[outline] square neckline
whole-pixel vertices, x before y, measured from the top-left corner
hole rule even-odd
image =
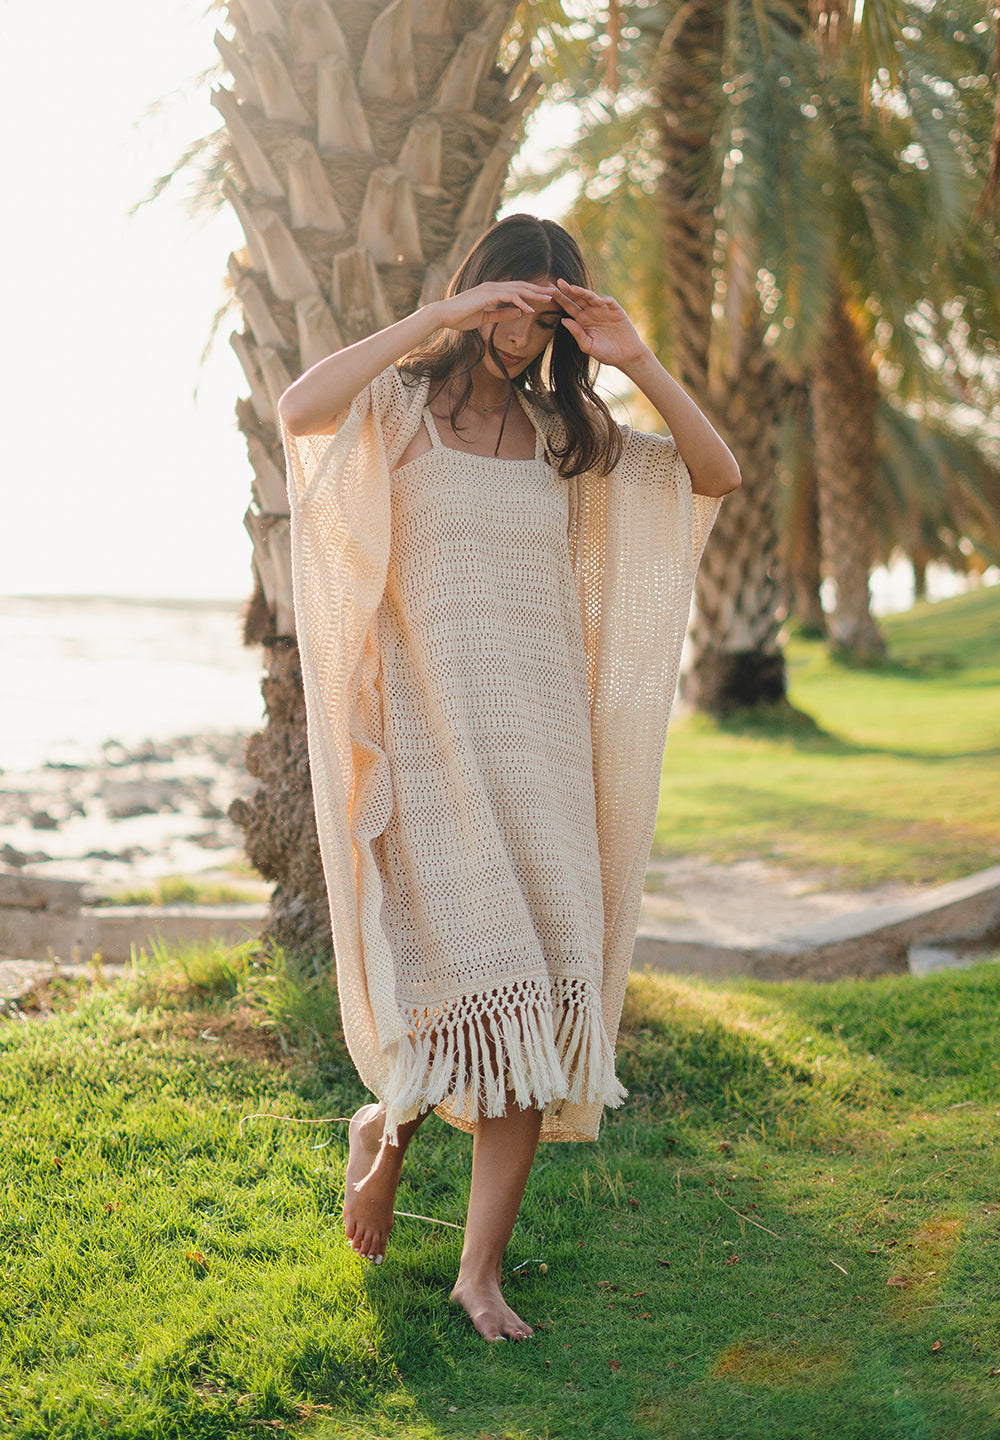
[[[540,461],[545,462],[545,442],[541,430],[519,392],[515,391],[515,396],[532,427],[535,437],[535,449],[532,457],[510,457],[493,454],[485,455],[472,451],[462,450],[443,441],[438,430],[429,402],[424,404],[421,413],[421,420],[426,429],[432,450],[437,449],[477,460],[496,461],[511,464],[532,464]],[[413,460],[420,459],[416,455]]]

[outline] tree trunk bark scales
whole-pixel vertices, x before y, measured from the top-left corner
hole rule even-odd
[[[275,942],[322,965],[329,959],[331,947],[327,900],[314,816],[306,732],[305,707],[298,648],[291,642],[267,645],[267,671],[261,686],[268,718],[267,729],[253,736],[247,746],[246,767],[261,784],[250,800],[235,799],[228,814],[244,831],[247,857],[265,879],[274,882],[268,930]]]
[[[236,801],[230,812],[244,830],[248,858],[275,884],[269,930],[277,942],[328,962],[332,952],[326,893],[313,814],[301,672],[292,629],[286,507],[276,492],[275,478],[285,469],[273,410],[280,389],[321,355],[383,327],[415,307],[422,290],[436,291],[459,257],[454,248],[473,242],[491,219],[519,121],[537,90],[521,59],[507,76],[495,67],[499,39],[515,10],[514,0],[392,0],[392,4],[353,0],[234,0],[227,8],[235,36],[216,40],[233,78],[232,90],[218,92],[217,104],[231,128],[224,192],[243,227],[247,248],[230,260],[230,275],[244,306],[244,330],[232,340],[252,393],[236,407],[255,473],[254,504],[246,520],[254,542],[255,593],[246,613],[245,638],[266,648],[266,728],[249,742],[246,765],[261,785],[253,799]]]
[[[869,580],[876,550],[873,508],[877,459],[876,419],[879,385],[839,285],[832,298],[826,336],[813,370],[812,396],[822,555],[826,572],[836,583],[836,607],[827,620],[832,646],[861,661],[883,658],[885,643],[870,610]]]
[[[785,692],[784,667],[778,644],[781,593],[776,504],[776,426],[782,390],[773,362],[764,350],[755,312],[749,307],[736,318],[740,350],[722,374],[711,374],[709,349],[713,326],[715,220],[712,195],[700,173],[715,127],[714,95],[718,77],[705,77],[705,56],[722,56],[722,27],[718,5],[694,0],[662,63],[658,79],[660,147],[664,162],[662,189],[666,267],[675,340],[674,367],[738,459],[744,479],[741,489],[726,499],[699,571],[691,643],[694,661],[684,680],[684,694],[699,708],[714,714],[780,699]]]

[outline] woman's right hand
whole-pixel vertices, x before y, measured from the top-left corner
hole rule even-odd
[[[511,305],[524,314],[553,303],[553,288],[520,281],[489,282],[425,306],[400,321],[321,360],[296,381],[280,397],[278,408],[283,423],[292,435],[332,434],[337,420],[356,395],[382,371],[441,328],[464,331],[498,323]]]
[[[514,306],[523,313],[529,314],[552,301],[552,288],[523,281],[485,282],[425,307],[425,313],[432,312],[439,327],[459,331],[468,331],[499,322],[505,309]]]

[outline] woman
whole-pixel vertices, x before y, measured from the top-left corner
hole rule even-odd
[[[500,1269],[539,1139],[595,1139],[603,1106],[622,1103],[613,1054],[655,810],[663,743],[697,563],[718,501],[740,483],[735,459],[690,398],[669,376],[615,302],[592,292],[577,244],[555,223],[514,215],[494,226],[468,256],[443,298],[311,367],[280,399],[292,508],[294,577],[317,821],[329,892],[345,1035],[363,1081],[379,1098],[352,1118],[344,1204],[345,1234],[359,1256],[382,1263],[405,1150],[430,1109],[474,1135],[472,1184],[459,1273],[452,1295],[485,1339],[526,1339],[532,1330],[502,1299]],[[621,431],[592,387],[595,361],[619,368],[660,413],[674,439]]]

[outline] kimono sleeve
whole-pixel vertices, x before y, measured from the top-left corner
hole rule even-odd
[[[293,435],[282,425],[281,430],[287,465],[289,497],[293,511],[310,504],[343,472],[346,459],[355,450],[364,431],[373,428],[379,435],[385,450],[391,454],[395,448],[414,396],[414,388],[407,386],[396,366],[390,366],[359,392],[348,407],[336,417],[334,433],[318,435]]]
[[[631,482],[653,487],[659,494],[663,505],[669,513],[671,531],[676,539],[684,536],[686,552],[690,559],[692,583],[721,505],[721,498],[696,494],[692,491],[690,475],[673,439],[668,436],[635,431],[623,426],[624,452],[620,466]]]

